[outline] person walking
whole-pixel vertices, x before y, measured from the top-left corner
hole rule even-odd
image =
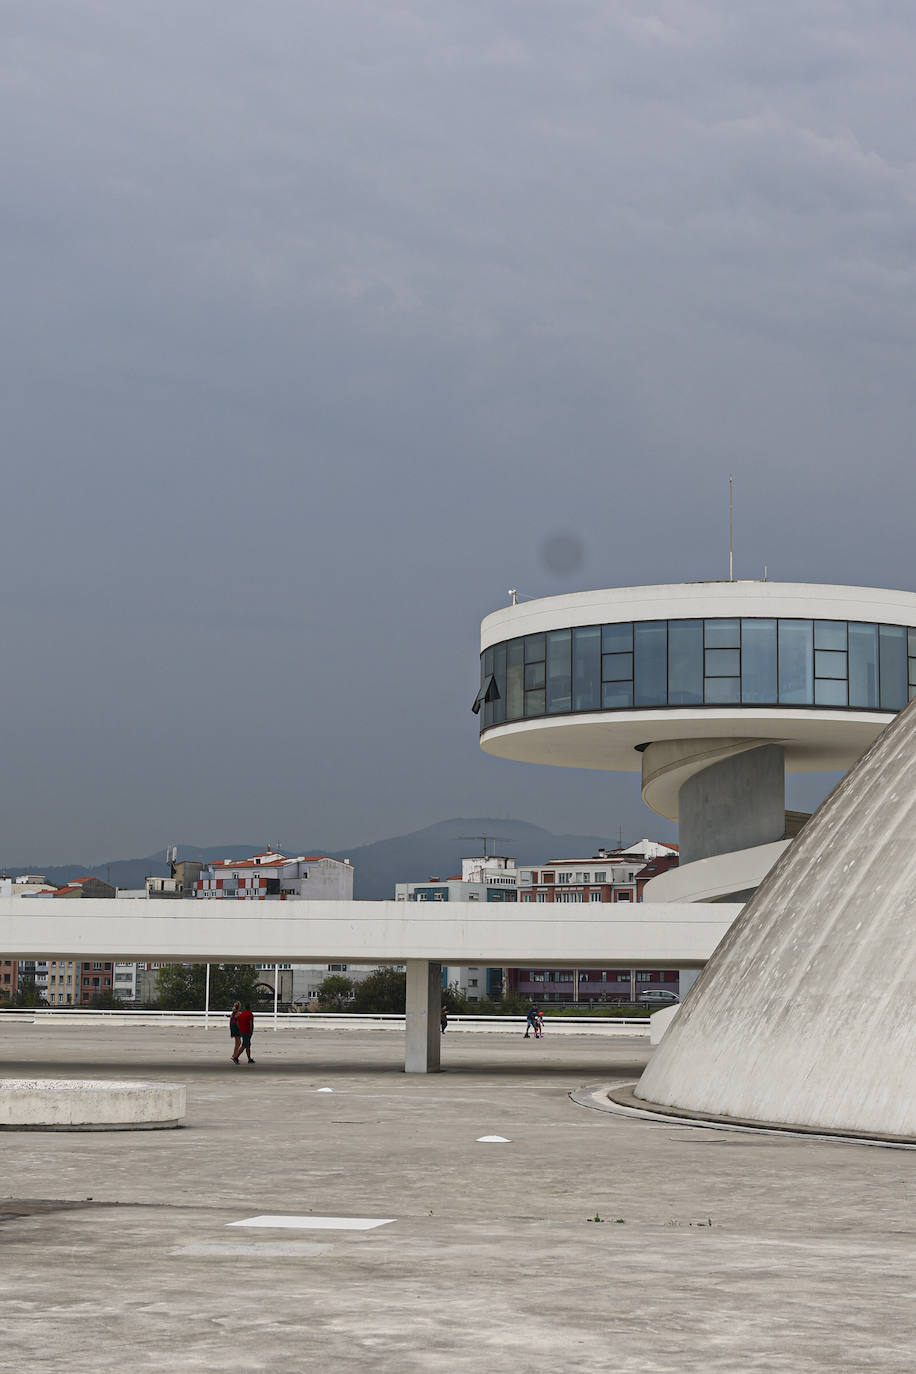
[[[534,1029],[536,1039],[538,1035],[538,1008],[533,1004],[528,1010],[526,1020],[526,1028],[524,1038],[529,1038],[531,1030]]]
[[[544,1020],[543,1013],[538,1009],[536,1009],[535,1028],[535,1038],[542,1038],[544,1033]]]
[[[440,1028],[441,1034],[445,1034],[448,1026],[448,1011],[447,1006],[443,1005],[442,1004],[440,1016]]]
[[[248,1063],[254,1063],[251,1053],[251,1041],[254,1025],[254,1017],[249,1004],[245,1004],[244,1008],[237,1014],[237,1024],[241,1039],[241,1049],[245,1051]],[[234,1062],[238,1063],[241,1051]]]
[[[241,1050],[242,1044],[241,1035],[238,1025],[238,1014],[241,1009],[241,1005],[239,1001],[235,1001],[232,1007],[229,1020],[229,1033],[234,1042],[231,1056],[233,1063],[238,1064],[238,1056]]]

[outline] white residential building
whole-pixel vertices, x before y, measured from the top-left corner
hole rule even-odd
[[[17,897],[37,896],[43,894],[55,892],[57,889],[55,885],[48,882],[44,875],[36,874],[24,874],[16,877],[13,881],[10,896]]]
[[[139,986],[139,966],[135,963],[115,962],[113,968],[113,983],[112,990],[115,997],[125,1002],[133,1002],[138,1000]]]
[[[200,899],[271,900],[299,899],[322,900],[353,900],[354,869],[348,860],[341,861],[324,856],[291,858],[269,849],[247,860],[222,859],[214,861],[202,870],[195,888],[195,896]]]

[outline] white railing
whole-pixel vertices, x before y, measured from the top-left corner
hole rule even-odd
[[[89,1022],[139,1023],[174,1022],[224,1029],[228,1019],[228,1011],[211,1009],[207,1011],[115,1008],[109,1009],[94,1009],[86,1007],[40,1007],[15,1009],[0,1013],[0,1028],[5,1017],[41,1021],[63,1020],[73,1018]],[[384,1026],[389,1029],[403,1028],[406,1019],[403,1013],[272,1012],[268,1010],[257,1013],[259,1027],[270,1025],[277,1029],[321,1024],[327,1028]],[[587,1030],[612,1029],[616,1027],[640,1028],[649,1032],[649,1018],[629,1018],[606,1016],[547,1016],[544,1023],[548,1029],[573,1026]],[[459,1029],[516,1030],[524,1027],[527,1018],[522,1015],[449,1015],[447,1027]]]

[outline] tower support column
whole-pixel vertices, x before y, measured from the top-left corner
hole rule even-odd
[[[680,857],[683,864],[720,854],[770,843],[782,839],[785,832],[785,752],[779,744],[766,743],[727,757],[696,773],[681,785],[678,796]]]

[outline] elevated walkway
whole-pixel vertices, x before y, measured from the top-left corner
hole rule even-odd
[[[346,902],[291,902],[87,900],[69,901],[39,897],[0,899],[0,950],[5,958],[30,959],[62,958],[162,962],[296,963],[333,962],[406,965],[407,970],[406,1071],[426,1072],[439,1067],[439,1017],[442,965],[702,968],[742,908],[737,904],[715,903],[589,904]]]

